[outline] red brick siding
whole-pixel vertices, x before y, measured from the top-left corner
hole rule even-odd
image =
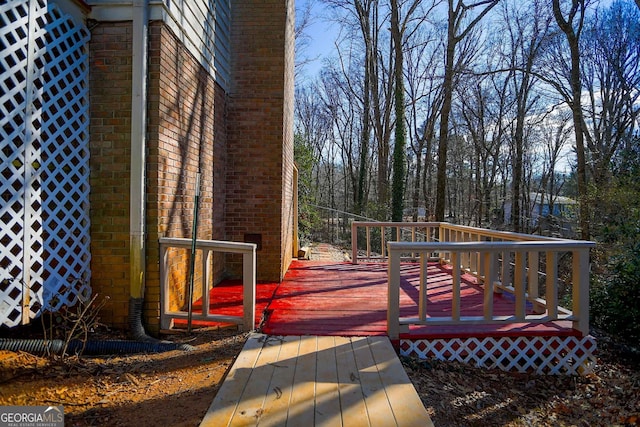
[[[149,330],[153,332],[159,329],[160,300],[158,238],[163,237],[191,237],[194,203],[196,172],[201,169],[201,180],[198,237],[205,239],[225,239],[224,215],[225,195],[224,183],[226,150],[225,93],[194,57],[187,52],[164,24],[155,21],[149,28],[148,140],[146,225],[147,229],[147,260],[144,316]],[[131,22],[125,23],[101,23],[92,31],[91,52],[91,166],[92,284],[94,291],[111,298],[103,312],[103,320],[115,327],[126,327],[129,301],[129,184],[131,104]],[[170,260],[172,285],[176,291],[171,308],[184,307],[187,278],[188,253],[176,250]],[[216,275],[221,276],[224,259],[217,255],[214,259]],[[201,293],[201,270],[196,277],[196,299]]]
[[[292,60],[285,60],[287,48],[291,47],[288,12],[292,10],[292,1],[285,2],[272,0],[249,0],[235,3],[232,8],[232,78],[230,94],[228,123],[229,134],[227,186],[227,211],[226,222],[229,240],[243,241],[246,234],[260,234],[262,238],[262,248],[258,253],[258,280],[281,280],[290,260],[290,231],[284,225],[289,223],[287,205],[292,203],[286,189],[291,186],[292,166],[292,128],[285,116],[291,113],[289,103],[293,103],[292,78]]]
[[[91,253],[92,285],[93,292],[111,298],[102,313],[102,320],[117,327],[126,327],[129,299],[129,201],[131,106],[131,22],[125,23],[101,24],[93,29],[90,44],[90,172]]]
[[[164,24],[157,22],[150,25],[149,141],[148,176],[148,201],[147,218],[149,247],[148,252],[146,309],[150,323],[159,317],[159,303],[158,238],[163,237],[192,237],[192,231],[197,171],[201,172],[199,212],[197,237],[201,239],[225,240],[224,217],[225,193],[223,182],[225,171],[226,149],[225,94],[196,58],[191,55]],[[188,250],[173,251],[175,256],[170,258],[171,269],[170,284],[173,290],[170,308],[185,308],[188,277]],[[201,254],[196,259],[195,298],[201,297],[203,276]],[[223,270],[223,257],[215,255],[214,260],[217,281]]]

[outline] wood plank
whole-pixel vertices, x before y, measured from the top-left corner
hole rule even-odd
[[[277,361],[273,364],[274,368],[274,372],[264,404],[263,412],[259,421],[259,426],[281,426],[286,424],[289,405],[291,400],[294,384],[294,380],[300,345],[300,337],[294,336],[283,337]]]
[[[433,425],[427,412],[415,389],[400,362],[389,340],[383,337],[369,337],[368,342],[375,362],[397,425],[405,427],[425,427]]]
[[[340,399],[340,405],[342,413],[342,422],[344,426],[368,426],[367,408],[364,399],[357,365],[355,359],[352,342],[366,341],[366,338],[359,338],[335,337],[336,351],[336,362],[337,368]]]
[[[358,340],[352,343],[356,364],[358,371],[367,411],[369,425],[373,427],[379,426],[384,427],[396,425],[394,416],[385,392],[384,387],[379,375],[376,364],[368,344],[367,340]]]
[[[336,363],[335,340],[334,336],[325,336],[323,337],[318,337],[317,358],[316,375],[315,413],[315,426],[337,427],[342,425],[340,403],[340,397],[338,387],[338,376]]]
[[[315,416],[315,386],[316,364],[317,336],[302,336],[300,340],[298,357],[295,370],[293,388],[288,411],[287,426],[297,427],[298,426],[310,426],[314,425]]]
[[[281,348],[281,338],[263,335],[259,335],[262,337],[262,349],[245,387],[240,397],[240,401],[229,425],[232,426],[244,426],[257,423],[262,414],[264,404],[275,368],[273,364],[276,362]]]
[[[262,349],[262,336],[257,334],[249,336],[243,348],[226,377],[222,385],[219,389],[203,420],[200,425],[202,427],[210,427],[227,426],[236,410],[240,397],[250,377],[252,370],[257,360]]]

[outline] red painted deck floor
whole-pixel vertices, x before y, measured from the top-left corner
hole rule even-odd
[[[257,284],[256,327],[266,314],[266,319],[262,326],[262,332],[271,335],[304,335],[371,336],[386,335],[387,290],[387,265],[382,263],[358,264],[318,261],[294,261],[281,284],[261,283]],[[474,325],[454,326],[413,326],[407,338],[435,338],[501,336],[541,336],[576,335],[569,322],[554,322],[543,324]],[[428,292],[427,311],[431,317],[451,316],[452,279],[447,268],[436,264],[430,264],[428,270]],[[242,316],[242,284],[238,281],[226,281],[210,290],[211,313]],[[403,264],[400,298],[400,312],[403,317],[418,316],[419,265],[415,264]],[[474,277],[464,276],[461,291],[461,315],[466,316],[482,316],[483,289],[476,285]],[[510,315],[514,313],[513,299],[507,294],[495,294],[493,303],[495,315]],[[194,321],[195,326],[221,325],[213,322]],[[193,305],[195,313],[201,310],[201,301]]]

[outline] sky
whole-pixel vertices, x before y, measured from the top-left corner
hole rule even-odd
[[[324,5],[318,0],[296,0],[296,7],[298,17],[305,8],[308,3],[312,4],[312,22],[306,32],[310,37],[308,45],[303,53],[304,57],[315,58],[310,63],[305,66],[305,73],[307,77],[312,77],[318,74],[322,66],[323,59],[331,55],[335,48],[334,43],[339,33],[339,29],[335,24],[328,21],[327,16],[329,12]]]

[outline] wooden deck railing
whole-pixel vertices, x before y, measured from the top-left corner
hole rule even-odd
[[[594,246],[594,242],[568,240],[490,230],[444,223],[396,223],[354,222],[352,226],[353,242],[353,262],[360,260],[389,260],[389,272],[388,333],[391,339],[397,339],[400,333],[407,330],[409,325],[517,323],[543,323],[556,320],[571,320],[574,328],[586,335],[589,330],[589,249]],[[451,317],[429,317],[427,301],[427,264],[430,259],[451,265],[453,294]],[[399,318],[399,294],[401,275],[400,262],[407,259],[418,261],[420,265],[420,288],[417,318]],[[484,285],[483,316],[461,316],[461,277],[464,273],[474,275]],[[570,253],[571,261],[570,283],[572,300],[571,311],[559,305],[559,257]],[[493,315],[493,295],[495,291],[513,293],[515,302],[513,315]],[[384,244],[389,237],[388,228],[396,230],[396,241],[387,241],[384,248],[377,254],[371,250],[372,228],[379,231],[377,244]],[[365,228],[366,248],[363,255],[358,255],[358,228]],[[540,278],[544,278],[544,296],[539,295]],[[544,261],[544,272],[540,271],[540,260]],[[527,304],[534,308],[527,313]]]
[[[256,244],[209,240],[196,240],[196,251],[202,251],[203,290],[202,295],[202,313],[192,313],[192,319],[242,324],[243,329],[248,331],[255,329],[256,281]],[[213,280],[212,263],[212,256],[214,252],[242,254],[243,308],[243,317],[211,314],[208,287]],[[177,248],[191,250],[192,240],[185,238],[159,238],[160,248],[160,276],[161,298],[161,329],[170,329],[173,319],[188,319],[189,312],[170,310],[169,297],[169,250]]]

